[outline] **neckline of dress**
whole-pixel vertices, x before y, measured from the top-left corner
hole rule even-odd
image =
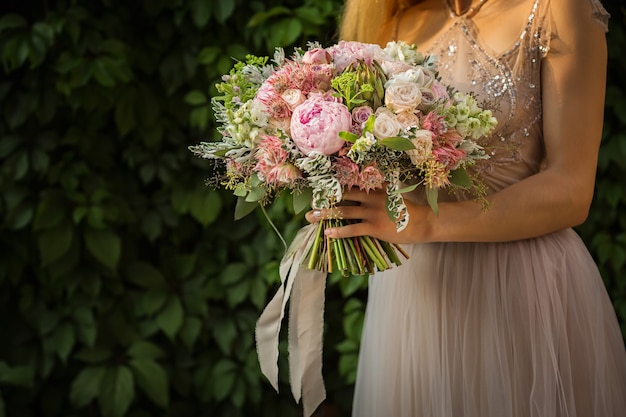
[[[505,57],[515,53],[519,48],[523,39],[525,38],[533,23],[540,0],[534,0],[525,25],[513,44],[508,48],[503,51],[498,51],[494,50],[478,35],[476,23],[470,18],[466,18],[465,15],[454,16],[455,20],[439,37],[424,53],[431,53],[440,46],[443,39],[449,36],[455,29],[460,28],[474,43],[479,50],[490,59],[497,60],[501,60]],[[448,4],[446,0],[446,5]]]
[[[466,11],[458,15],[451,5],[449,0],[444,1],[449,14],[453,19],[462,19],[460,18],[470,19],[474,17],[489,0],[480,0],[475,6],[470,4]]]

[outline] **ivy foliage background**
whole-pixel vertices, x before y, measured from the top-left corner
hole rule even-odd
[[[234,201],[230,194],[205,188],[203,181],[209,171],[206,162],[193,157],[186,147],[215,135],[208,99],[219,76],[247,53],[270,55],[276,46],[305,45],[307,39],[333,43],[341,0],[142,0],[134,1],[104,0],[4,1],[0,10],[0,359],[0,417],[59,416],[145,417],[156,416],[298,416],[300,407],[292,402],[284,373],[280,395],[275,394],[259,371],[254,346],[254,324],[261,310],[278,285],[277,268],[284,248],[260,213],[233,222]],[[617,0],[604,2],[613,15],[609,34],[610,62],[605,134],[600,158],[597,192],[589,220],[578,229],[598,262],[622,324],[626,322],[626,216],[626,188],[626,81],[620,75],[626,67],[625,13]],[[324,372],[329,396],[322,415],[349,415],[366,290],[364,277],[331,277],[327,298]],[[288,239],[304,221],[291,213],[288,195],[269,209],[272,219]],[[287,369],[283,353],[281,370]]]

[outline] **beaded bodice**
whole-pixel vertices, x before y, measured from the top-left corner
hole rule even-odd
[[[480,143],[491,157],[477,166],[477,170],[492,170],[498,165],[521,162],[522,158],[520,152],[525,140],[532,136],[536,140],[541,140],[541,99],[540,64],[548,49],[547,35],[542,28],[541,18],[536,11],[540,0],[536,0],[526,23],[515,43],[503,53],[494,53],[482,45],[473,20],[463,16],[458,17],[451,27],[437,40],[428,52],[439,57],[439,72],[444,82],[452,84],[461,91],[475,93],[479,99],[487,101],[494,112],[499,124],[494,134]],[[533,159],[541,159],[538,149],[533,149]]]
[[[474,92],[480,101],[485,100],[498,120],[498,127],[491,136],[479,141],[491,158],[478,163],[474,168],[494,191],[535,173],[540,170],[544,155],[542,128],[541,63],[549,52],[551,36],[549,13],[549,0],[534,0],[517,38],[505,51],[493,51],[480,39],[480,32],[473,17],[451,15],[452,25],[440,35],[426,52],[438,57],[439,62],[438,69],[443,81],[464,92]],[[608,15],[597,0],[590,0],[594,7],[594,17],[606,26]],[[408,42],[413,40],[399,38]]]

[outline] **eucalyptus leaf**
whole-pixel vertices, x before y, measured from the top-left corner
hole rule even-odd
[[[234,220],[239,220],[243,218],[249,214],[260,205],[255,202],[253,203],[246,201],[246,199],[240,196],[237,200],[235,209],[234,214]]]
[[[246,203],[247,202],[258,202],[264,198],[266,194],[266,189],[263,185],[259,185],[257,186],[253,186],[253,187],[245,198]]]
[[[427,201],[429,205],[435,214],[436,215],[438,215],[438,190],[437,188],[425,187],[425,189]]]
[[[450,172],[450,179],[451,183],[462,188],[470,189],[472,185],[472,181],[469,175],[465,169],[460,168]]]
[[[422,183],[415,183],[417,184],[412,184],[412,185],[400,188],[397,189],[392,192],[394,194],[399,194],[408,193],[413,191],[418,188],[421,184]]]
[[[307,187],[301,190],[301,192],[292,194],[293,202],[294,214],[298,214],[310,207],[312,199],[312,189]]]

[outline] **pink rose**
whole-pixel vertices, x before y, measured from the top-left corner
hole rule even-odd
[[[332,61],[332,57],[329,52],[322,48],[315,48],[304,53],[303,57],[302,62],[306,64],[328,64]]]
[[[358,106],[360,107],[355,107],[352,111],[352,118],[354,122],[360,125],[361,125],[367,121],[369,117],[373,114],[373,110],[371,107],[367,106]]]
[[[438,101],[441,99],[448,99],[449,97],[448,92],[446,86],[437,80],[434,80],[430,88],[433,94],[436,101]]]
[[[344,104],[333,101],[327,100],[322,96],[315,95],[307,100],[295,109],[292,115],[290,126],[292,139],[298,148],[307,155],[315,151],[326,155],[330,155],[338,151],[345,145],[345,141],[337,135],[342,131],[349,131],[351,126],[351,115],[348,109]]]

